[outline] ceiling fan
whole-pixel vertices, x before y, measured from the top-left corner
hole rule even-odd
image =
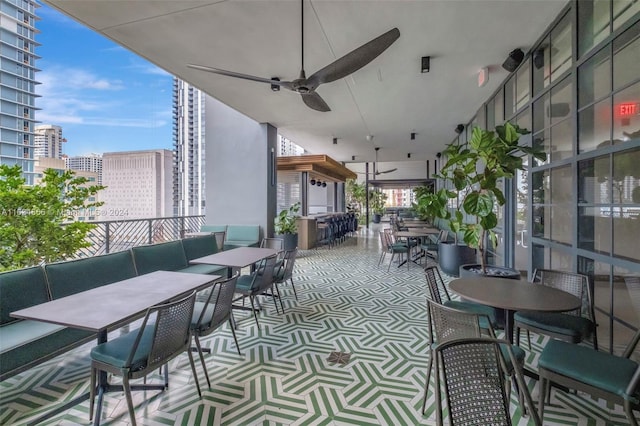
[[[400,34],[398,29],[394,28],[352,51],[316,72],[307,79],[304,67],[304,27],[303,0],[301,0],[301,68],[298,79],[291,81],[279,81],[274,78],[270,79],[202,65],[188,64],[187,66],[191,68],[227,76],[265,83],[282,87],[300,94],[304,103],[309,107],[317,111],[326,112],[332,110],[316,91],[319,85],[332,82],[341,79],[362,68],[378,56],[399,38]]]
[[[389,169],[390,170],[381,171],[377,170],[378,158],[378,152],[380,148],[379,147],[375,147],[375,160],[373,164],[373,173],[374,177],[379,175],[393,172],[397,170],[397,168]],[[366,172],[356,172],[359,174],[366,174]]]
[[[375,147],[375,160],[373,168],[374,168],[374,176],[381,175],[379,174],[384,174],[393,172],[397,170],[397,168],[389,169],[390,170],[381,171],[377,170],[378,158],[378,152],[380,148],[379,147]]]

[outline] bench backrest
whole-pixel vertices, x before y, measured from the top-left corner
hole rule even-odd
[[[200,229],[200,231],[205,232],[224,232],[228,229],[226,225],[202,225]]]
[[[47,264],[44,268],[46,272],[52,298],[55,299],[134,277],[137,275],[131,252],[127,250],[104,255],[85,258],[69,261]]]
[[[160,270],[170,271],[174,271],[188,267],[188,263],[182,243],[179,239],[178,241],[173,241],[151,245],[134,247],[131,250],[133,254],[136,269],[139,275],[145,274]]]
[[[214,234],[201,236],[190,238],[186,238],[182,240],[185,255],[187,260],[190,260],[217,253],[219,250],[216,239]]]
[[[252,241],[259,242],[260,240],[259,236],[260,232],[259,225],[227,225],[226,241]]]
[[[33,267],[24,269],[0,273],[0,325],[7,324],[19,320],[10,316],[11,312],[39,304],[49,301],[49,294],[44,270],[40,267]]]

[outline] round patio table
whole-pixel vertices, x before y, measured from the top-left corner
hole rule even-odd
[[[561,312],[574,310],[581,307],[581,300],[572,294],[550,287],[525,281],[493,277],[481,277],[477,278],[462,278],[453,280],[448,284],[451,291],[471,301],[498,308],[505,309],[505,334],[509,342],[513,343],[513,328],[515,311],[530,311]]]

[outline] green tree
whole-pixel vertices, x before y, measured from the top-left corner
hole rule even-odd
[[[87,186],[88,179],[75,176],[74,172],[69,170],[61,172],[47,168],[39,185],[27,186],[20,167],[3,165],[0,168],[0,271],[17,269],[66,259],[76,254],[78,250],[90,245],[86,238],[88,232],[95,228],[94,224],[74,221],[75,216],[82,215],[84,210],[99,207],[102,203],[89,201],[103,186]]]

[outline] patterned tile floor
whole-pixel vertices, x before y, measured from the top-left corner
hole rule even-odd
[[[400,425],[435,424],[434,400],[430,399],[426,416],[420,414],[428,350],[425,299],[426,289],[421,268],[412,264],[410,268],[376,267],[380,251],[375,227],[330,250],[325,248],[300,253],[296,265],[295,280],[299,301],[295,300],[290,288],[284,286],[286,314],[277,315],[271,302],[260,316],[260,329],[244,312],[236,315],[239,325],[238,336],[243,356],[237,355],[229,328],[225,326],[203,342],[213,352],[207,358],[213,388],[204,390],[202,400],[198,398],[186,355],[177,358],[170,365],[170,388],[164,392],[133,392],[138,424],[223,425]],[[89,390],[89,344],[74,351],[0,383],[0,425],[24,424],[61,403]],[[585,396],[554,392],[544,420],[545,425],[598,425],[627,424],[620,406],[610,406]],[[119,425],[130,424],[123,394],[111,392],[105,399],[102,424]],[[49,425],[88,424],[88,401],[43,423]],[[533,336],[534,347],[526,361],[534,368],[544,340]],[[332,351],[352,354],[346,364],[329,362]],[[522,417],[512,394],[514,424],[527,425],[528,418]],[[534,401],[538,398],[536,382],[529,381]],[[205,384],[202,372],[198,369],[201,384]]]

